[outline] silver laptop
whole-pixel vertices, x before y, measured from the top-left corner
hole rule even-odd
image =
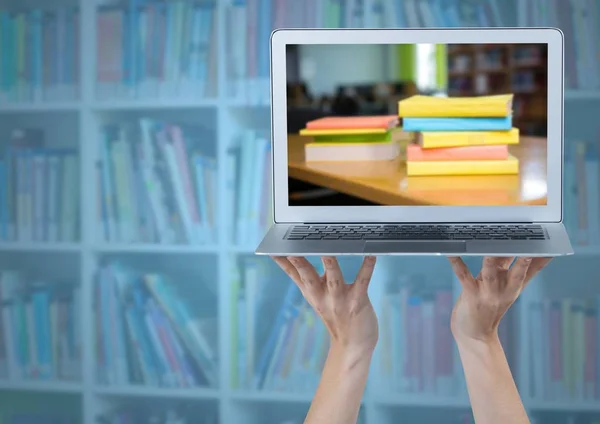
[[[255,252],[264,255],[433,255],[556,256],[574,253],[562,221],[563,125],[563,35],[557,28],[462,29],[276,30],[271,37],[272,154],[274,198],[273,223]]]

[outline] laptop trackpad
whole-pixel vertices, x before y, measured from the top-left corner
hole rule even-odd
[[[390,240],[388,241],[366,241],[363,253],[369,254],[388,253],[457,253],[466,252],[466,241],[400,241]]]

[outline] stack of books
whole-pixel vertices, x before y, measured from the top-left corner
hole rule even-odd
[[[326,117],[308,122],[305,129],[300,130],[300,135],[313,137],[313,141],[305,144],[305,162],[324,161],[357,161],[390,160],[397,158],[400,152],[400,145],[395,135],[399,129],[397,125],[399,120],[397,116],[351,116],[347,117]]]
[[[419,95],[400,101],[398,113],[401,118],[404,131],[416,133],[415,142],[407,147],[407,176],[491,175],[504,175],[519,174],[519,160],[509,154],[508,145],[519,143],[519,130],[512,127],[512,108],[513,94],[501,95],[453,98],[424,96]]]

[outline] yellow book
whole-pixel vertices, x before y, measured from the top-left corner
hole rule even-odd
[[[300,130],[299,134],[305,136],[320,136],[343,135],[352,135],[375,134],[385,134],[390,130],[381,128],[366,128],[362,129],[358,128],[340,129],[305,129]]]
[[[520,133],[518,128],[513,128],[508,131],[475,131],[453,132],[421,132],[416,134],[415,140],[423,149],[452,147],[496,145],[513,145],[519,143],[519,137]]]
[[[505,117],[511,114],[512,110],[513,94],[506,94],[502,95],[498,95],[471,97],[439,97],[418,95],[399,101],[398,106],[398,115],[401,117],[442,117],[446,118],[455,117]]]
[[[448,176],[461,175],[499,175],[518,174],[519,168],[519,162],[517,158],[511,156],[506,160],[488,160],[484,161],[480,160],[470,161],[425,161],[415,162],[407,161],[406,167],[407,169],[407,176],[439,176],[444,175]]]

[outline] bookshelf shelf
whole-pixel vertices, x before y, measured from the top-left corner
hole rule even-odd
[[[373,402],[381,406],[393,407],[404,406],[434,408],[470,408],[469,398],[465,397],[445,397],[433,396],[425,394],[398,394],[396,395],[390,394],[374,396]]]
[[[4,390],[28,392],[60,393],[70,393],[77,394],[81,393],[83,387],[81,383],[60,381],[21,381],[17,382],[13,381],[0,381],[0,390]]]
[[[600,412],[600,402],[596,401],[583,402],[581,401],[566,402],[562,401],[533,401],[525,404],[528,409],[538,412],[573,412],[596,413]]]
[[[270,402],[275,403],[279,402],[292,403],[310,403],[312,399],[312,395],[310,394],[277,392],[239,392],[235,391],[231,393],[231,398],[236,401],[247,402],[259,402],[268,403]]]
[[[133,397],[152,398],[175,399],[194,399],[217,400],[221,397],[221,392],[215,389],[203,388],[180,389],[176,388],[156,388],[139,386],[121,387],[110,387],[96,386],[93,391],[98,395],[109,397]]]
[[[78,243],[24,243],[0,242],[0,252],[69,252],[76,253],[81,251],[82,245]]]
[[[126,111],[130,110],[155,111],[174,109],[180,110],[183,109],[192,109],[213,108],[219,105],[218,99],[166,99],[156,98],[158,99],[114,101],[104,101],[91,103],[91,109],[95,111],[117,111],[121,110]]]
[[[79,112],[82,108],[83,104],[79,102],[41,102],[39,103],[20,103],[8,104],[10,103],[0,104],[0,114],[25,113],[33,113],[46,112],[50,113],[61,112]]]
[[[600,100],[600,90],[593,90],[589,91],[579,90],[566,90],[565,95],[565,100]]]
[[[138,244],[97,244],[99,245],[94,245],[93,250],[99,253],[146,253],[169,254],[217,254],[219,251],[219,247],[212,245],[201,246],[183,245]]]

